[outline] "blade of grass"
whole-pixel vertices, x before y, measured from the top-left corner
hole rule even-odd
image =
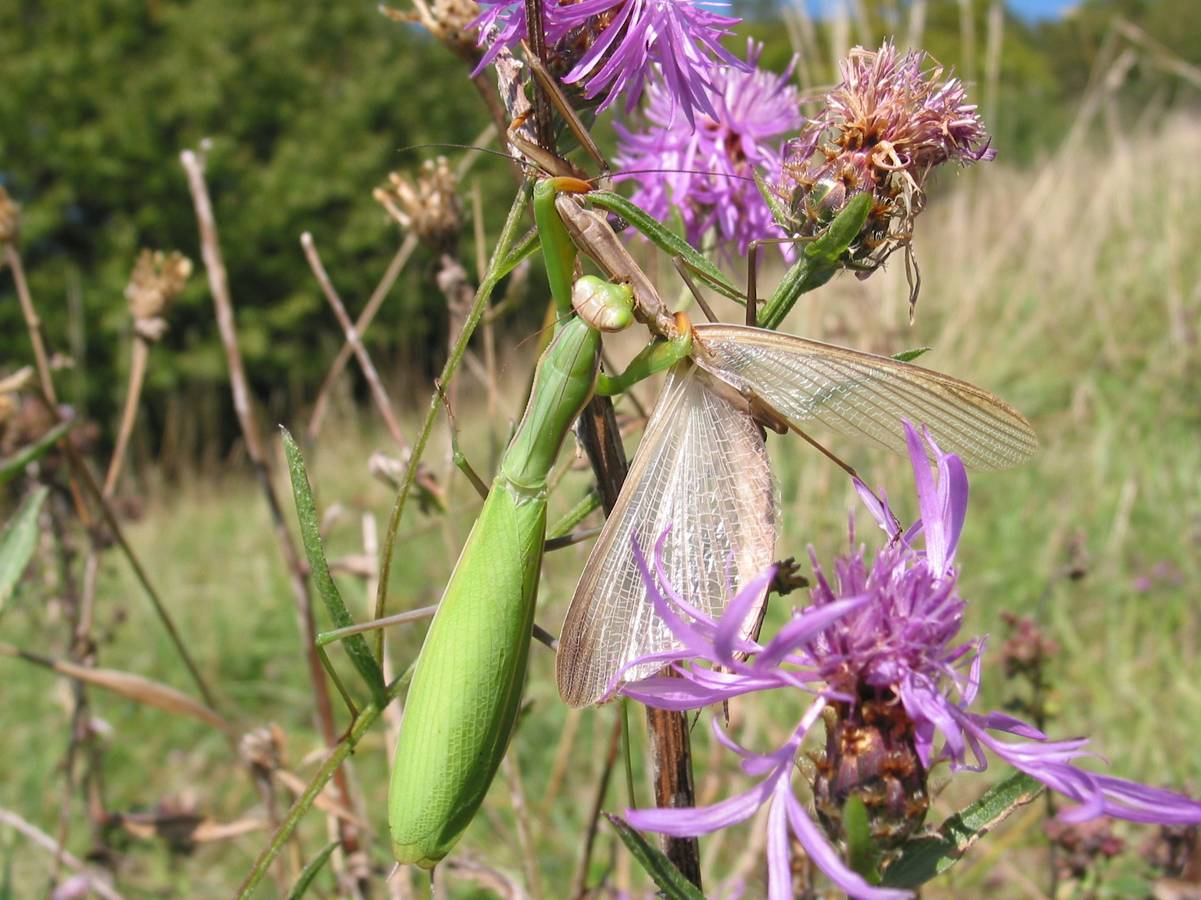
[[[37,542],[37,521],[39,513],[49,491],[47,487],[41,486],[28,495],[0,534],[0,611],[28,566]]]
[[[40,458],[74,426],[76,420],[72,417],[63,420],[47,431],[32,443],[22,448],[10,456],[0,460],[0,485],[6,483],[22,472],[26,465]]]
[[[302,543],[308,562],[313,583],[326,608],[331,619],[338,628],[352,627],[355,622],[344,602],[329,570],[320,534],[319,521],[311,486],[300,449],[287,429],[280,426],[301,533]],[[347,654],[375,699],[379,702],[383,697],[384,683],[381,667],[361,635],[354,635],[344,640]]]
[[[605,812],[606,817],[632,855],[668,900],[703,900],[703,895],[672,863],[665,854],[645,839],[640,833],[619,817]]]
[[[141,676],[117,670],[96,668],[41,656],[8,644],[0,643],[0,655],[19,658],[54,671],[70,678],[111,691],[127,698],[175,715],[188,716],[232,736],[237,733],[233,726],[211,708],[172,688]]]
[[[306,893],[311,884],[340,843],[336,841],[332,841],[325,846],[302,870],[288,894],[288,900],[300,900]]]

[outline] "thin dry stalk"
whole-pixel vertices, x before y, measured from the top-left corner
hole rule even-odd
[[[983,116],[994,135],[998,130],[998,90],[1003,46],[1005,13],[1003,0],[992,0],[989,8],[987,20],[987,32],[985,56],[985,77],[983,111]]]
[[[57,406],[57,396],[53,384],[41,321],[34,307],[20,256],[14,243],[6,241],[4,245],[5,260],[12,270],[16,291],[24,320],[32,342],[35,361],[42,389],[52,406]]]
[[[497,380],[496,347],[495,334],[492,318],[486,314],[483,320],[484,376],[487,392],[487,414],[489,421],[495,420],[499,406],[499,386]],[[476,251],[477,278],[482,281],[487,268],[486,240],[483,217],[482,193],[478,179],[472,186],[473,234]]]
[[[299,238],[310,268],[319,284],[341,327],[347,344],[351,349],[369,386],[373,401],[393,440],[403,454],[410,449],[405,439],[380,376],[344,306],[322,262],[311,233],[306,231]]]
[[[527,891],[532,900],[542,900],[542,893],[535,847],[531,829],[523,782],[519,766],[515,760],[515,755],[512,751],[506,754],[502,761],[504,774],[510,788],[510,797],[517,825],[517,835]]]
[[[274,486],[252,405],[252,400],[238,343],[233,306],[218,237],[217,227],[204,175],[203,144],[201,154],[186,149],[181,154],[198,221],[203,257],[213,298],[219,330],[228,365],[235,409],[253,467],[270,512],[274,533],[289,575],[314,697],[314,715],[325,744],[332,749],[338,745],[338,738],[328,686],[315,642],[316,632],[312,601],[306,570],[286,524]],[[358,829],[339,819],[339,832],[344,852],[349,858],[359,851]],[[342,803],[349,806],[351,798],[345,775],[340,767],[333,773],[333,780]]]
[[[914,0],[909,8],[909,14],[907,28],[906,44],[909,49],[917,49],[921,47],[923,41],[927,9],[927,0]]]
[[[355,334],[361,339],[418,245],[418,238],[409,232],[401,244],[353,326]],[[328,405],[333,386],[349,361],[354,351],[350,343],[345,341],[332,363],[319,389],[307,427],[307,435],[310,442],[316,442]]]
[[[568,710],[557,749],[551,767],[551,771],[538,813],[540,830],[545,831],[549,824],[550,811],[552,810],[568,768],[572,760],[575,738],[582,720],[582,710],[572,708]]]
[[[33,843],[52,854],[65,865],[78,872],[86,879],[88,888],[106,900],[122,900],[122,896],[103,879],[92,874],[88,866],[68,851],[58,842],[34,825],[10,810],[0,808],[0,821],[27,838]]]
[[[597,784],[580,858],[573,880],[569,897],[579,900],[587,895],[587,878],[603,805],[611,775],[615,765],[621,743],[623,720],[619,707],[614,707],[614,724],[612,728],[600,779]]]

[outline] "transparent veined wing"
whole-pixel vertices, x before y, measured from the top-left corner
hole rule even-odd
[[[640,656],[680,647],[655,613],[631,550],[631,535],[635,535],[649,560],[657,538],[670,526],[663,550],[667,578],[686,602],[716,617],[736,591],[772,563],[776,533],[776,497],[763,435],[748,413],[706,386],[710,377],[686,360],[672,369],[638,448],[622,492],[591,553],[573,597],[560,635],[556,675],[562,699],[573,708],[599,702],[614,675],[627,663]],[[651,675],[659,666],[650,665],[629,671],[629,680]]]
[[[993,394],[968,383],[934,371],[888,358],[780,333],[739,325],[697,324],[694,332],[705,350],[696,354],[697,363],[742,393],[753,393],[795,426],[806,430],[814,421],[840,434],[862,437],[898,453],[906,452],[902,419],[927,427],[943,451],[957,453],[968,466],[990,469],[1013,467],[1030,457],[1038,447],[1033,427],[1019,412]]]

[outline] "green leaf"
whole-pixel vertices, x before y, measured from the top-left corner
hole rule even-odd
[[[302,540],[314,585],[324,602],[331,619],[336,627],[341,628],[355,624],[329,571],[319,531],[319,522],[310,484],[299,447],[286,428],[280,427],[296,505]],[[363,635],[358,634],[345,638],[346,653],[376,699],[382,698],[384,690],[384,678],[378,662],[371,653]]]
[[[25,466],[43,456],[48,450],[53,445],[69,431],[75,423],[75,419],[68,419],[61,422],[49,430],[32,443],[24,447],[12,455],[0,460],[0,485],[6,483],[24,470]]]
[[[609,191],[594,191],[587,194],[588,202],[623,218],[671,257],[680,257],[715,290],[735,302],[746,303],[742,292],[733,286],[717,266],[680,237],[623,196]]]
[[[1019,807],[1032,801],[1045,789],[1042,784],[1020,771],[990,789],[978,800],[946,820],[935,835],[910,840],[883,874],[882,885],[891,887],[916,888],[952,867],[972,845]]]
[[[339,845],[339,841],[335,840],[326,845],[304,868],[300,873],[288,894],[288,900],[300,900],[306,893],[313,880],[323,867],[334,851]]]
[[[37,517],[48,494],[48,488],[43,486],[30,493],[0,534],[0,610],[11,595],[16,585],[22,576],[33,554],[37,539]]]
[[[878,868],[879,853],[871,833],[867,809],[862,799],[856,794],[851,794],[845,802],[842,811],[842,824],[847,839],[848,859],[849,866],[871,884],[878,884],[880,879]]]
[[[704,900],[704,896],[698,888],[686,879],[664,853],[650,843],[637,831],[621,818],[605,812],[605,816],[612,825],[620,838],[642,868],[652,879],[666,900]]]
[[[931,350],[931,346],[923,346],[899,352],[892,355],[892,359],[907,363],[915,360]]]
[[[760,194],[764,200],[777,224],[787,233],[791,234],[796,223],[790,213],[780,201],[775,192],[758,171],[754,169],[753,174],[755,182]]]

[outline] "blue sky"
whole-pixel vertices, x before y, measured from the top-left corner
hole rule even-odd
[[[1008,6],[1016,13],[1026,18],[1034,19],[1054,17],[1059,15],[1066,9],[1072,7],[1077,0],[1006,0]]]
[[[1079,0],[1005,0],[1007,6],[1016,13],[1024,18],[1031,20],[1037,20],[1057,17],[1076,4]],[[807,5],[814,14],[820,16],[823,10],[828,10],[835,7],[841,0],[806,0]],[[954,2],[954,0],[933,0],[937,2]]]

